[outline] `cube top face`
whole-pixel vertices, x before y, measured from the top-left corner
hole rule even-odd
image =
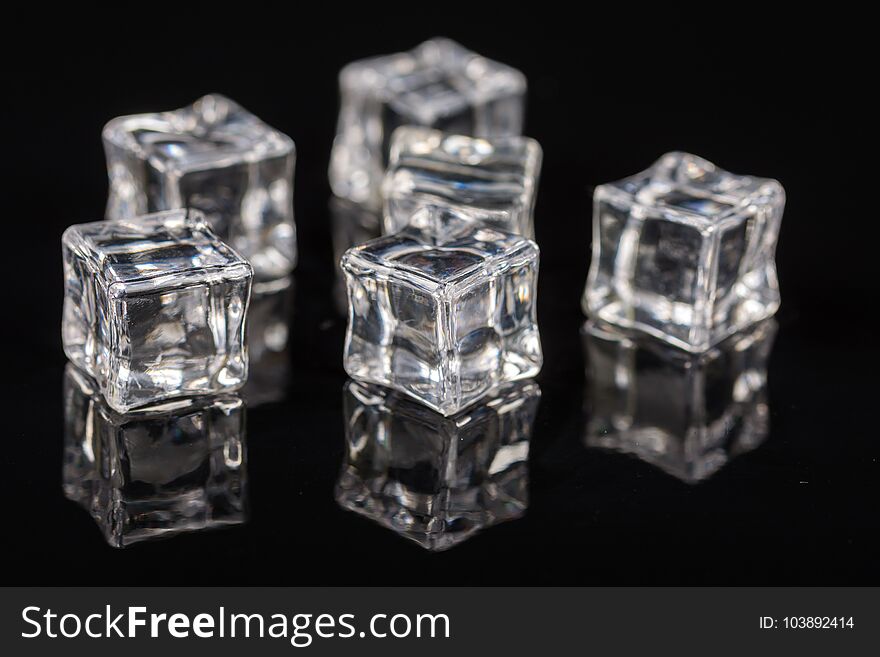
[[[396,128],[406,125],[428,126],[453,133],[488,137],[520,134],[523,126],[526,83],[525,77],[517,70],[477,55],[446,39],[433,39],[408,52],[357,61],[343,68],[340,74],[341,106],[329,173],[334,195],[380,210],[382,206],[382,183],[387,165],[391,135]]]
[[[185,210],[174,210],[126,220],[97,222],[70,226],[62,237],[63,244],[86,261],[100,281],[117,295],[177,284],[190,284],[215,278],[234,279],[250,278],[252,271],[248,262],[219,239],[212,231],[199,212]]]
[[[405,126],[397,129],[392,137],[389,164],[383,188],[385,202],[384,223],[385,233],[391,233],[403,227],[415,211],[428,204],[445,204],[457,209],[478,211],[483,222],[507,231],[533,238],[533,213],[542,156],[541,148],[535,140],[518,136],[479,138],[446,133],[428,128]]]
[[[172,211],[125,221],[109,221],[70,226],[62,237],[65,283],[62,335],[66,355],[74,363],[97,381],[109,405],[120,412],[174,398],[233,391],[242,386],[247,376],[247,353],[244,343],[244,329],[252,279],[251,265],[219,240],[194,212]]]
[[[731,174],[694,155],[670,152],[646,171],[618,182],[597,187],[594,196],[593,221],[593,257],[583,301],[584,310],[590,317],[621,327],[643,331],[693,353],[702,353],[737,331],[775,314],[780,302],[775,263],[775,251],[785,199],[783,188],[774,180]]]
[[[179,174],[291,154],[295,151],[293,141],[282,133],[270,127],[231,100],[219,94],[211,94],[201,98],[190,106],[174,111],[119,117],[110,121],[103,130],[105,140],[150,162],[157,170],[175,172]]]
[[[520,517],[528,506],[528,455],[532,428],[541,393],[533,381],[508,385],[480,405],[451,417],[444,417],[389,389],[348,381],[344,395],[347,453],[336,488],[336,498],[341,507],[361,514],[434,552],[456,546],[484,528]]]
[[[349,250],[343,257],[343,268],[360,267],[376,268],[377,273],[384,273],[414,287],[433,293],[452,295],[471,284],[475,278],[493,275],[500,269],[510,266],[510,261],[536,260],[538,256],[537,245],[525,238],[482,225],[472,215],[437,206],[430,206],[418,211],[401,231],[372,240]]]
[[[459,113],[470,106],[524,93],[526,86],[525,77],[515,69],[480,56],[448,39],[437,38],[425,42],[409,52],[360,60],[345,67],[340,74],[340,86],[346,91],[372,96],[389,104],[393,110],[408,122],[423,125],[433,125],[442,119]]]
[[[393,388],[412,397],[444,415],[451,415],[475,402],[501,384],[537,375],[543,361],[536,319],[536,297],[539,253],[536,245],[530,240],[456,218],[447,208],[425,208],[408,227],[393,235],[381,237],[349,250],[341,260],[347,283],[349,320],[344,359],[346,370],[352,378]]]
[[[775,180],[729,173],[700,157],[685,153],[673,152],[664,155],[647,170],[626,179],[597,187],[597,196],[612,199],[621,198],[647,215],[659,213],[667,220],[682,223],[706,234],[731,227],[743,222],[760,207],[784,205],[784,192],[781,185]]]
[[[101,398],[96,385],[72,366],[67,366],[64,385],[65,437],[63,484],[66,496],[90,512],[112,546],[121,548],[137,542],[187,532],[243,523],[246,515],[245,494],[246,473],[244,405],[235,394],[176,402],[124,415],[118,414]]]
[[[631,454],[688,483],[695,483],[710,477],[736,455],[755,448],[763,442],[769,429],[769,410],[766,391],[767,363],[777,328],[774,320],[768,319],[734,336],[701,355],[687,354],[656,339],[589,321],[584,328],[584,345],[588,363],[585,408],[587,418],[585,440],[587,446],[604,448]]]

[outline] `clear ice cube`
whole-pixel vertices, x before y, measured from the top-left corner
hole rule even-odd
[[[620,181],[598,186],[594,195],[593,224],[593,258],[582,304],[586,313],[605,322],[644,331],[688,351],[701,352],[747,326],[775,314],[780,302],[775,263],[775,249],[785,201],[783,187],[775,180],[731,174],[698,157],[683,153],[664,154],[650,169]]]
[[[518,70],[478,55],[448,39],[436,38],[423,43],[411,51],[356,61],[343,68],[339,76],[341,103],[337,132],[331,157],[330,180],[334,194],[357,203],[364,203],[375,209],[381,208],[381,185],[387,163],[390,138],[394,129],[402,125],[416,125],[432,127],[452,133],[488,137],[521,134],[523,121],[527,79]]]
[[[766,437],[769,427],[769,411],[766,388],[768,359],[776,332],[776,321],[768,319],[698,355],[688,354],[651,337],[625,332],[590,321],[585,325],[584,342],[587,356],[586,445],[632,454],[689,484],[709,478],[731,459],[760,445]]]
[[[534,239],[533,215],[542,155],[541,147],[534,139],[518,136],[479,138],[450,134],[427,128],[406,126],[397,129],[392,137],[388,169],[383,186],[384,208],[384,231],[391,234],[406,225],[416,210],[427,205],[446,205],[461,210],[471,210],[480,215],[481,221],[508,232]]]
[[[543,360],[536,318],[536,296],[539,256],[537,244],[527,239],[474,223],[446,208],[426,207],[418,212],[412,223],[396,234],[384,236],[347,251],[341,260],[347,283],[349,316],[344,358],[345,369],[352,378],[393,388],[413,397],[444,415],[454,414],[504,383],[537,375]],[[429,227],[443,224],[444,230],[437,233]]]
[[[202,97],[192,105],[175,111],[117,117],[104,126],[103,137],[110,183],[107,219],[126,219],[153,212],[189,207],[202,211],[217,234],[251,262],[259,280],[270,280],[284,276],[294,268],[296,257],[296,236],[292,203],[295,148],[290,138],[267,125],[228,98],[215,94]]]
[[[521,382],[502,388],[497,395],[454,417],[446,418],[386,388],[349,381],[345,388],[344,409],[346,420],[346,455],[336,487],[336,498],[341,507],[363,515],[432,551],[441,551],[459,544],[484,528],[520,517],[528,507],[528,456],[532,428],[540,397],[540,389],[533,381]]]
[[[244,346],[244,327],[251,286],[252,268],[244,259],[217,238],[200,214],[191,211],[175,210],[122,221],[105,221],[70,226],[62,236],[65,287],[62,332],[65,355],[96,380],[109,405],[119,412],[176,397],[238,390],[247,377],[247,355]]]
[[[244,406],[236,395],[179,400],[124,416],[112,410],[101,397],[94,382],[69,364],[65,372],[64,395],[64,447],[63,488],[67,498],[79,504],[92,515],[110,546],[122,548],[137,542],[165,537],[181,533],[241,524],[246,520],[246,471]]]

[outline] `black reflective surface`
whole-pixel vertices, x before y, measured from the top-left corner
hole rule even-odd
[[[880,579],[880,449],[876,428],[875,331],[862,310],[876,299],[873,228],[863,210],[866,185],[843,166],[857,118],[844,110],[852,87],[840,60],[813,43],[764,43],[761,48],[730,48],[730,39],[699,39],[688,29],[655,30],[622,43],[622,32],[533,29],[495,32],[437,24],[430,31],[380,26],[323,27],[285,40],[256,39],[221,48],[195,35],[171,48],[154,48],[149,39],[50,46],[51,61],[8,61],[3,72],[15,100],[1,110],[15,133],[2,165],[6,200],[5,275],[12,292],[4,299],[3,530],[7,583],[26,584],[769,584],[879,583]],[[541,142],[545,155],[536,213],[537,240],[542,250],[538,314],[546,358],[528,448],[525,500],[520,511],[438,552],[339,503],[340,477],[351,454],[341,355],[345,324],[339,309],[333,257],[345,238],[334,237],[326,170],[337,110],[335,71],[352,58],[408,48],[437,32],[525,71],[530,83],[527,133]],[[67,224],[101,218],[107,189],[99,132],[105,121],[120,114],[180,107],[209,91],[223,92],[297,141],[295,198],[301,257],[292,286],[260,306],[262,373],[246,391],[247,522],[212,531],[181,531],[171,538],[111,549],[91,515],[65,497],[60,233]],[[638,354],[585,341],[579,300],[588,267],[591,186],[636,172],[673,148],[695,152],[729,170],[779,178],[789,195],[777,254],[783,301],[770,350],[754,364],[728,363],[697,414],[722,437],[697,430],[698,446],[650,431],[633,434],[632,426],[662,427],[670,435],[693,426],[693,409],[676,408],[700,385],[658,353]],[[640,363],[650,373],[640,392],[662,389],[668,398],[657,400],[595,373],[617,367],[633,381]],[[399,467],[375,490],[404,493]],[[732,408],[739,370],[765,370],[767,382],[747,376]],[[492,470],[489,456],[472,460],[478,473]],[[407,464],[434,462],[417,454]]]

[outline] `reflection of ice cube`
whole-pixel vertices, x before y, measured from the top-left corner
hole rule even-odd
[[[248,372],[244,343],[244,321],[250,296],[252,267],[211,231],[199,212],[176,210],[119,221],[105,221],[69,226],[62,238],[65,287],[62,332],[64,350],[70,360],[99,382],[101,391],[110,405],[119,412],[177,397],[234,391],[243,384]]]
[[[384,233],[393,233],[408,224],[413,214],[422,207],[433,204],[474,212],[482,222],[508,232],[534,239],[533,214],[542,155],[541,148],[535,140],[518,136],[476,138],[445,133],[433,129],[406,126],[396,129],[392,140],[389,164],[383,187],[384,205]]]
[[[249,362],[248,380],[241,393],[251,409],[262,404],[280,401],[285,398],[289,381],[290,367],[290,332],[295,291],[295,281],[288,277],[269,284],[259,283],[254,286],[247,318],[247,338]]]
[[[785,200],[784,190],[775,180],[731,174],[698,157],[683,153],[668,153],[647,170],[617,182],[597,186],[594,196],[593,225],[593,258],[583,300],[584,310],[590,317],[619,326],[641,330],[689,351],[702,352],[741,329],[775,314],[780,302],[775,265],[776,243]]]
[[[774,320],[766,320],[748,331],[728,339],[701,356],[690,355],[649,337],[621,333],[614,329],[589,322],[585,325],[584,340],[587,354],[586,439],[587,446],[608,448],[633,454],[688,483],[695,483],[712,475],[734,456],[753,449],[762,443],[768,431],[769,413],[766,398],[766,367],[776,329]]]
[[[270,127],[229,99],[219,95],[207,95],[181,110],[120,117],[109,122],[103,133],[110,183],[107,219],[126,219],[151,212],[188,207],[202,211],[218,234],[251,262],[259,279],[274,279],[288,274],[296,262],[296,241],[292,197],[295,151],[292,139]]]
[[[246,474],[244,405],[236,395],[180,400],[126,415],[117,414],[105,404],[92,381],[69,364],[65,372],[64,394],[65,436],[63,483],[65,495],[91,513],[111,547],[119,547],[180,533],[240,524],[246,521]]]
[[[543,362],[536,318],[536,294],[538,270],[538,249],[533,241],[463,219],[460,223],[435,218],[459,215],[447,208],[427,207],[418,212],[410,225],[395,234],[378,238],[346,252],[341,261],[347,282],[350,314],[344,357],[345,370],[352,378],[397,389],[445,415],[454,414],[504,383],[536,376]],[[459,229],[436,234],[429,226],[458,224]]]
[[[515,69],[480,56],[447,39],[431,39],[411,51],[355,61],[343,68],[339,75],[341,104],[336,137],[331,157],[330,180],[334,195],[377,209],[381,207],[381,185],[387,163],[390,138],[394,129],[405,124],[431,127],[453,133],[483,137],[518,135],[522,131],[526,85],[525,77]]]
[[[336,500],[344,508],[361,514],[433,551],[445,550],[462,542],[483,528],[522,516],[527,507],[528,453],[532,427],[540,396],[538,385],[530,381],[510,385],[487,401],[453,417],[444,417],[388,389],[349,382],[345,390],[346,439],[347,453],[336,488]]]

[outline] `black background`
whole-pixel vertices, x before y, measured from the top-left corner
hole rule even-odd
[[[232,14],[221,31],[145,13],[110,17],[108,29],[57,39],[40,29],[25,32],[27,46],[2,58],[6,150],[2,162],[4,206],[3,264],[7,282],[2,318],[4,382],[2,471],[4,582],[23,584],[801,584],[878,583],[879,451],[875,426],[874,331],[862,309],[876,302],[870,170],[858,167],[848,151],[869,137],[856,94],[867,81],[856,69],[862,57],[857,36],[827,20],[795,28],[754,13],[728,19],[645,21],[635,30],[634,16],[578,17],[549,26],[521,18],[515,27],[482,20],[339,23],[338,16],[309,22],[257,10],[240,25]],[[524,71],[530,84],[526,133],[540,141],[545,155],[535,223],[542,256],[538,314],[545,351],[541,403],[530,448],[530,508],[525,518],[495,527],[445,553],[432,554],[335,505],[332,492],[343,454],[341,349],[345,326],[334,307],[326,170],[338,106],[336,71],[353,58],[403,50],[439,33]],[[292,379],[287,402],[252,410],[247,417],[251,519],[245,528],[182,536],[118,551],[106,546],[90,516],[63,497],[61,489],[61,231],[69,224],[101,219],[107,195],[100,129],[113,116],[180,107],[211,91],[224,93],[293,138],[298,146],[295,201],[300,250],[293,329]],[[735,460],[706,482],[691,486],[631,457],[588,449],[582,443],[584,383],[579,301],[589,263],[591,187],[639,171],[668,149],[698,153],[728,170],[778,178],[788,192],[778,254],[783,303],[769,371],[771,434],[760,448]]]

